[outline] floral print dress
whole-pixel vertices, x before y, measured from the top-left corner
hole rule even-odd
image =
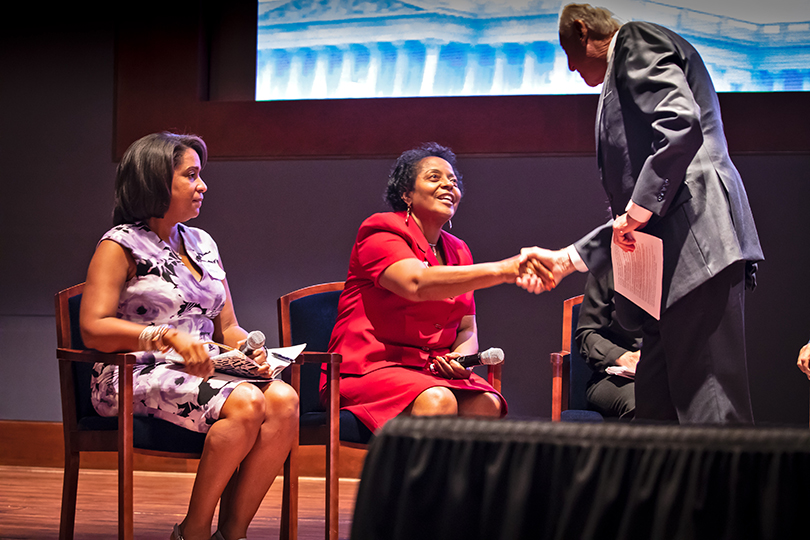
[[[219,264],[218,248],[210,235],[199,229],[178,225],[187,253],[202,272],[202,278],[198,281],[176,253],[143,223],[117,225],[101,238],[114,241],[131,253],[136,265],[136,275],[126,283],[119,301],[116,317],[142,324],[166,324],[209,342],[213,338],[214,320],[224,307],[226,297],[223,282],[226,273]],[[170,360],[182,358],[171,349],[166,353],[143,351],[137,352],[138,362],[134,369],[134,411],[136,415],[158,417],[193,431],[205,433],[218,418],[223,404],[233,389],[244,380],[219,373],[206,380],[186,373]],[[116,416],[118,411],[118,367],[95,363],[92,379],[92,403],[101,416]],[[218,353],[218,347],[210,343],[209,349],[212,354]]]

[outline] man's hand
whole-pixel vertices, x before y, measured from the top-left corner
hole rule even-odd
[[[553,251],[537,247],[522,248],[521,255],[526,257],[527,272],[518,277],[516,284],[527,291],[537,294],[553,289],[561,280],[575,270],[566,250],[559,250]]]
[[[614,219],[613,226],[613,242],[619,246],[623,251],[630,252],[634,251],[635,247],[635,238],[633,237],[632,232],[643,227],[647,223],[638,221],[631,217],[627,212]]]

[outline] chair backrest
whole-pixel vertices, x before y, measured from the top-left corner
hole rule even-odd
[[[101,417],[93,407],[91,382],[93,362],[73,361],[64,363],[60,360],[60,377],[63,421],[68,432],[79,431],[113,431],[118,429],[118,417]],[[204,444],[205,434],[189,430],[158,418],[140,416],[133,419],[133,431],[132,446],[141,451],[148,451],[156,455],[169,455],[186,459],[199,458]],[[84,282],[57,293],[55,298],[57,335],[57,346],[61,349],[87,350],[81,338],[79,319]]]
[[[81,304],[84,282],[59,292],[56,297],[57,347],[79,350],[85,350],[86,348],[82,340],[79,321]],[[80,362],[72,362],[71,365],[75,400],[76,418],[79,419],[98,415],[92,404],[91,397],[91,385],[92,365]]]
[[[569,337],[570,341],[569,356],[569,379],[568,406],[569,410],[580,409],[588,409],[588,405],[586,395],[587,384],[592,375],[592,371],[582,356],[576,343],[575,337],[581,304],[582,297],[579,297],[579,301],[571,306],[571,320],[572,322]]]
[[[326,352],[337,316],[339,298],[344,286],[344,282],[331,282],[303,288],[283,296],[279,300],[279,326],[281,347],[307,343],[306,351]],[[320,365],[304,363],[301,368],[300,414],[324,410],[319,398],[320,376]]]
[[[575,334],[578,323],[580,308],[583,295],[567,299],[564,303],[563,316],[562,346],[559,352],[551,354],[552,364],[552,420],[559,420],[571,422],[599,422],[603,421],[602,415],[595,411],[589,410],[586,395],[587,383],[591,376],[590,368],[581,356],[575,341]]]

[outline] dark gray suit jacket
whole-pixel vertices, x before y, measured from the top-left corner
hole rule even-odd
[[[604,188],[608,196],[614,217],[623,213],[630,199],[654,213],[643,231],[663,239],[664,267],[662,308],[666,308],[734,262],[763,260],[763,255],[743,183],[728,154],[717,96],[705,65],[696,50],[685,39],[665,28],[646,22],[630,22],[622,26],[617,35],[612,64],[604,83],[601,114],[596,123],[597,156]],[[590,271],[600,276],[610,267],[611,222],[576,242],[575,247]]]

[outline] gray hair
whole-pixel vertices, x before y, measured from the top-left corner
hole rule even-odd
[[[576,20],[582,20],[590,32],[593,33],[595,38],[602,39],[609,37],[619,29],[621,25],[619,21],[615,19],[612,12],[604,8],[598,7],[594,7],[588,4],[578,4],[572,3],[563,7],[560,13],[559,20],[559,33],[562,39],[568,39],[572,38],[573,30],[573,22]]]

